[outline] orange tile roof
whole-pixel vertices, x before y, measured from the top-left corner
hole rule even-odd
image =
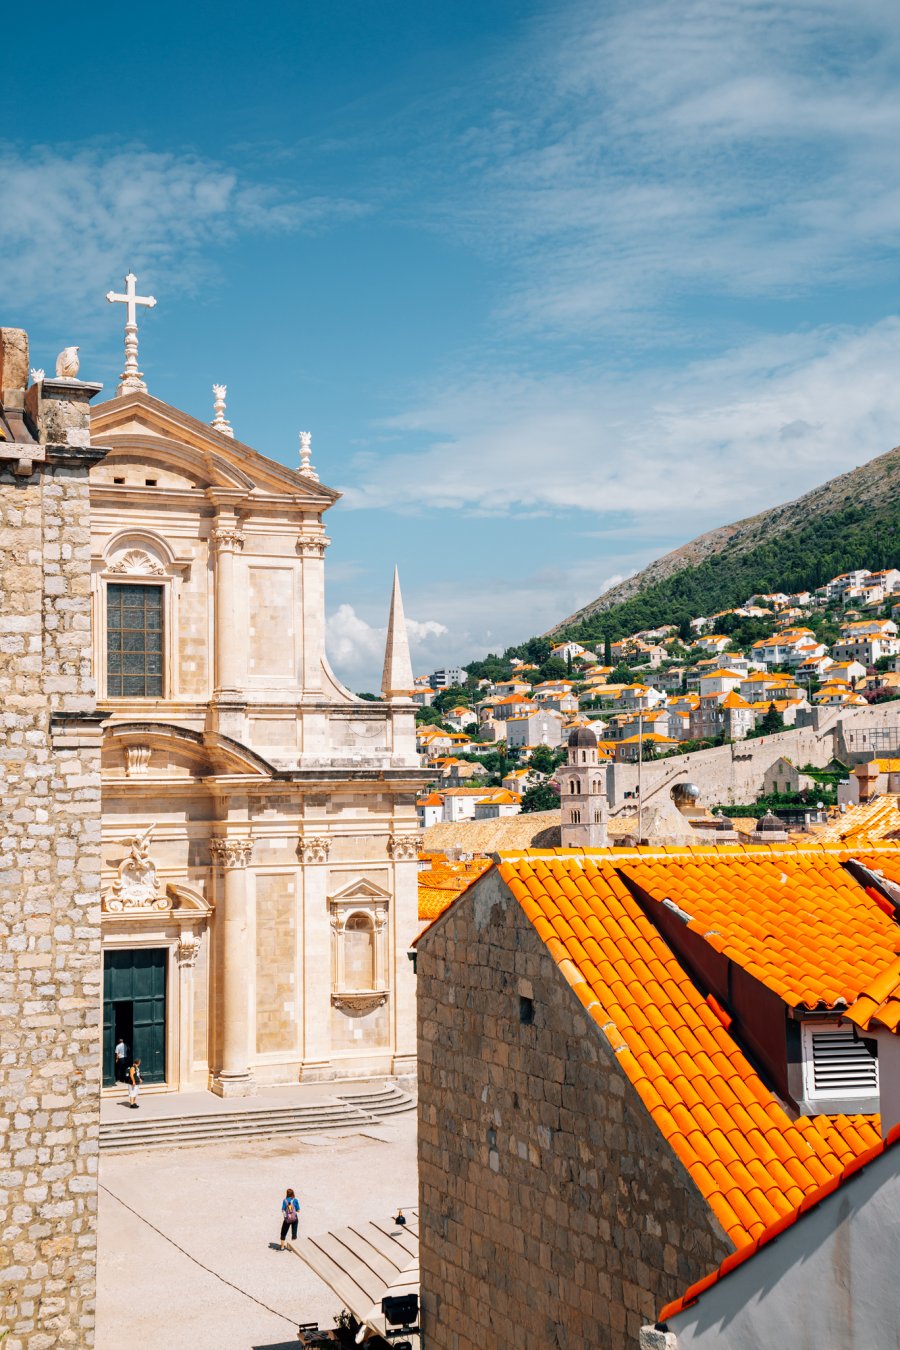
[[[473,859],[463,862],[451,862],[441,855],[436,855],[431,869],[420,871],[418,881],[418,917],[420,921],[431,922],[440,916],[491,864],[488,859]]]
[[[667,898],[692,917],[687,926],[785,1000],[790,1006],[827,1007],[852,1003],[865,986],[894,961],[900,949],[900,929],[841,865],[837,855],[821,852],[771,855],[626,862],[622,871],[658,903]]]
[[[502,861],[498,870],[586,1010],[612,1045],[620,1068],[628,1076],[670,1147],[683,1163],[736,1247],[751,1241],[841,1170],[858,1150],[878,1141],[877,1129],[869,1117],[805,1117],[793,1123],[732,1039],[713,1003],[704,998],[624,884],[615,867],[601,858],[572,855]]]
[[[854,1175],[900,1141],[900,1124],[889,1132],[887,1138],[871,1145],[849,1161],[837,1176],[832,1177],[803,1199],[795,1209],[769,1226],[755,1239],[724,1259],[717,1270],[691,1285],[682,1297],[664,1306],[659,1313],[658,1321],[659,1325],[693,1305],[703,1293],[753,1256],[760,1249],[777,1238],[804,1215],[819,1204]]]

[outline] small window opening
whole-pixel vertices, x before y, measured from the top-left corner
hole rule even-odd
[[[149,487],[153,487],[157,486],[158,480],[155,478],[151,479],[149,478],[145,480],[145,485]]]
[[[520,1024],[528,1026],[532,1025],[534,1021],[534,1001],[532,998],[520,995],[519,1000],[519,1012]]]
[[[125,485],[125,477],[113,477],[113,483],[117,485]]]

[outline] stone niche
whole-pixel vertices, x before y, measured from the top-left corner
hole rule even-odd
[[[370,878],[360,878],[347,882],[328,897],[332,935],[332,1034],[336,1050],[352,1050],[365,1046],[380,1047],[387,1044],[389,1033],[388,1007],[389,997],[389,917],[391,897],[387,889]]]

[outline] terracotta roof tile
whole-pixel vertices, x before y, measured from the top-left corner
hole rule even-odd
[[[730,1036],[718,1011],[702,996],[624,883],[611,857],[571,854],[503,859],[499,873],[538,932],[582,1003],[618,1055],[618,1060],[666,1140],[678,1155],[736,1246],[752,1241],[847,1164],[857,1145],[877,1142],[877,1129],[871,1118],[805,1118],[792,1122]],[[729,881],[724,872],[700,878],[709,899]],[[744,855],[729,860],[728,869],[739,874],[747,865]],[[658,882],[684,865],[679,862],[661,867]]]
[[[659,904],[667,898],[692,917],[687,926],[705,938],[713,929],[720,939],[711,943],[793,1006],[820,1007],[853,1002],[870,981],[894,961],[900,949],[900,930],[841,865],[837,855],[824,852],[770,855],[763,845],[763,853],[754,857],[705,857],[669,863],[630,861],[623,863],[623,873]]]

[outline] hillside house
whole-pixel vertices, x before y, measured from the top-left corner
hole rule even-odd
[[[517,815],[521,810],[521,797],[517,794],[501,788],[493,791],[481,797],[475,804],[474,820],[486,820]]]
[[[559,746],[562,740],[563,717],[553,710],[535,710],[529,713],[507,718],[504,723],[507,745],[512,750],[534,747],[538,745]]]
[[[581,655],[585,652],[585,648],[580,644],[570,640],[556,644],[551,649],[551,657],[565,661],[569,660]]]
[[[719,634],[707,634],[699,637],[693,645],[708,653],[718,655],[727,650],[730,645],[731,640],[728,636]]]
[[[433,825],[441,822],[444,817],[444,805],[442,796],[436,792],[431,792],[417,799],[416,804],[416,811],[419,828],[426,829]]]
[[[451,709],[443,715],[443,721],[456,731],[461,733],[470,727],[476,727],[479,719],[475,711],[465,705],[460,705]]]
[[[785,757],[780,757],[763,773],[762,788],[763,794],[778,793],[785,795],[800,793],[806,791],[816,791],[816,781],[807,775],[800,772],[791,760]]]
[[[701,696],[711,694],[725,694],[740,688],[745,675],[730,668],[720,668],[701,675],[699,683],[699,691]]]

